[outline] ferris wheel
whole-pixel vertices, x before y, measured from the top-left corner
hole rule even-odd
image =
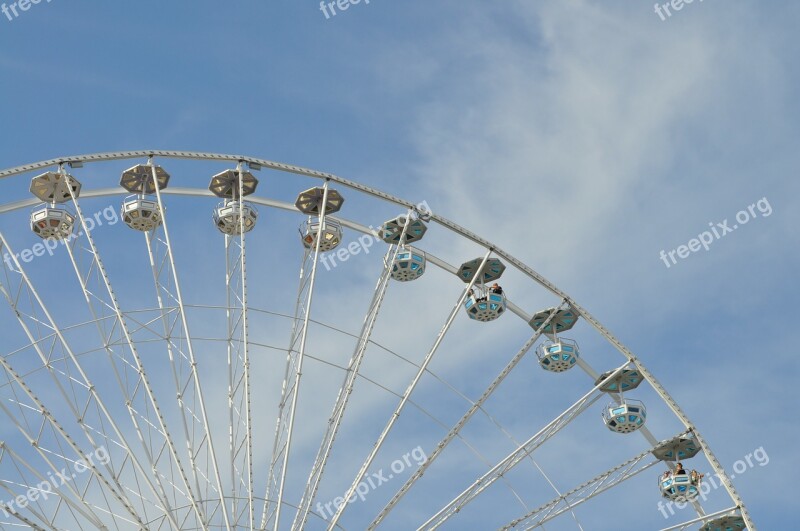
[[[208,529],[650,529],[755,530],[741,497],[697,428],[643,363],[577,302],[521,261],[485,239],[438,215],[428,203],[405,200],[329,173],[244,156],[170,151],[140,151],[71,156],[0,171],[0,252],[2,259],[0,325],[0,529]]]

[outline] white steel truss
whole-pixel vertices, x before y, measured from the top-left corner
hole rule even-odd
[[[483,406],[489,398],[538,340],[544,331],[556,316],[558,311],[564,307],[563,303],[559,307],[555,308],[533,335],[521,348],[507,365],[492,382],[477,401],[475,401],[469,409],[428,455],[427,459],[408,479],[372,522],[367,530],[375,529],[404,496],[423,475],[433,462],[458,435],[463,428],[469,421]]]
[[[529,530],[539,527],[563,513],[614,487],[620,483],[640,473],[661,462],[657,459],[646,460],[658,446],[647,450],[632,458],[616,466],[528,513],[504,526],[501,531],[517,528]],[[671,439],[662,442],[659,446],[668,444],[690,433],[686,432]]]
[[[360,483],[379,452],[416,387],[452,325],[456,316],[461,309],[470,291],[478,280],[483,274],[484,268],[493,250],[489,249],[485,254],[473,277],[464,289],[439,333],[416,374],[407,388],[383,431],[374,445],[372,450],[360,468],[344,497],[345,501],[351,499]],[[338,522],[345,510],[348,504],[342,504],[331,519],[327,531],[331,531]]]
[[[252,530],[255,524],[253,497],[254,493],[250,356],[248,321],[245,216],[243,205],[240,205],[239,226],[238,235],[225,234],[227,322],[228,401],[230,432],[230,510],[233,528],[237,529],[241,527]],[[244,178],[236,179],[238,188],[237,199],[242,204],[244,200]],[[235,173],[240,176],[244,166],[239,162]]]
[[[303,359],[307,357],[304,346],[307,331],[318,248],[305,256],[303,271],[310,271],[311,282],[304,287],[302,279],[281,404],[266,500],[252,496],[252,449],[246,374],[248,367],[246,316],[229,318],[232,342],[239,372],[232,371],[231,390],[238,392],[237,427],[244,427],[231,437],[231,480],[241,488],[223,488],[202,401],[203,396],[191,351],[191,341],[166,228],[163,235],[147,235],[159,302],[158,320],[140,319],[120,307],[91,236],[85,248],[76,243],[67,249],[93,317],[91,324],[99,329],[114,381],[119,384],[140,449],[136,452],[130,425],[123,428],[107,409],[94,383],[89,380],[61,330],[50,317],[29,280],[19,273],[19,263],[7,269],[3,293],[31,343],[25,349],[36,352],[43,374],[50,377],[59,396],[66,396],[62,404],[77,421],[78,430],[63,425],[50,396],[37,396],[28,382],[33,376],[10,355],[2,358],[6,384],[0,386],[11,399],[2,405],[4,413],[26,440],[35,441],[36,455],[52,470],[88,455],[91,450],[109,446],[117,454],[111,464],[95,468],[73,486],[63,486],[63,505],[72,513],[78,526],[95,527],[111,513],[113,522],[126,522],[150,528],[203,528],[222,511],[228,530],[248,517],[253,527],[253,502],[265,501],[261,529],[279,527],[281,506],[293,507],[284,500],[284,489]],[[529,267],[474,234],[434,214],[431,221],[486,248],[554,294],[590,324],[637,369],[698,442],[733,502],[749,529],[756,530],[743,503],[715,456],[680,407],[634,355],[579,305]],[[163,331],[158,334],[174,364],[173,372],[190,464],[183,465],[160,405],[156,400],[135,346],[145,344],[136,334],[152,331],[154,321],[162,323]],[[282,172],[307,176],[338,184],[397,205],[413,206],[396,197],[330,174],[260,159],[192,152],[143,151],[78,156],[42,162],[0,172],[0,178],[51,166],[154,156],[254,164]],[[302,527],[307,515],[336,435],[325,435],[292,527]],[[240,297],[227,307],[247,313],[244,239],[236,239],[241,259],[230,261],[226,285],[236,284]],[[376,527],[418,478],[407,481],[369,528]],[[373,459],[415,385],[414,380],[365,465]],[[46,529],[59,515],[46,513],[39,507],[22,517],[40,518]],[[94,485],[106,495],[101,504],[89,503],[85,489]],[[669,529],[681,529],[723,513],[713,513]],[[1,213],[34,203],[29,201],[0,206]],[[108,195],[119,191],[88,190],[80,197]],[[207,195],[190,189],[168,190],[168,194]],[[86,221],[73,194],[81,228],[88,233]],[[254,198],[254,203],[285,208],[276,201]],[[9,462],[7,447],[0,444],[0,464]],[[79,444],[73,437],[76,430],[90,442]],[[592,377],[594,372],[581,359],[578,364]],[[30,463],[31,471],[44,469],[40,463]],[[480,490],[464,499],[464,505],[479,495]],[[32,478],[20,478],[20,485],[30,485]],[[20,470],[25,468],[20,460],[11,460]],[[641,430],[648,440],[654,439],[646,428]],[[335,516],[332,528],[341,516],[344,507]],[[24,521],[33,528],[40,524]],[[250,506],[245,517],[244,504]]]
[[[155,286],[155,292],[163,329],[163,343],[166,347],[180,415],[181,425],[186,444],[192,480],[186,479],[188,496],[200,527],[207,530],[209,507],[201,500],[209,500],[223,492],[219,468],[197,366],[192,336],[190,330],[170,237],[168,220],[159,181],[153,161],[149,158],[161,223],[155,231],[144,233]],[[180,473],[185,476],[186,472],[179,461]],[[219,508],[225,513],[225,503]]]
[[[478,496],[496,481],[501,478],[548,440],[554,436],[574,419],[605,394],[599,389],[604,383],[612,379],[627,367],[629,363],[625,363],[614,371],[606,378],[594,386],[591,390],[522,445],[498,463],[417,529],[436,529]]]
[[[53,472],[60,472],[48,454],[63,455],[62,463],[66,465],[70,459],[66,457],[64,444],[74,452],[74,459],[87,460],[88,454],[120,447],[124,449],[126,457],[116,471],[110,464],[104,465],[105,475],[97,465],[90,466],[92,476],[107,490],[114,502],[105,496],[106,511],[113,515],[127,513],[134,522],[144,523],[127,494],[121,478],[126,477],[140,489],[145,488],[137,474],[130,469],[135,457],[114,418],[100,396],[95,385],[90,379],[25,272],[5,237],[0,232],[0,242],[13,258],[12,267],[5,267],[6,285],[0,285],[0,290],[16,315],[20,325],[37,355],[44,365],[60,398],[70,411],[91,449],[90,453],[80,446],[66,429],[53,415],[51,411],[10,364],[7,357],[0,357],[0,362],[10,380],[17,384],[22,391],[22,396],[14,392],[14,403],[18,405],[19,416],[14,415],[1,401],[0,406]],[[94,512],[83,497],[70,485],[66,488],[86,507],[88,520],[99,526],[102,521]],[[53,437],[48,441],[48,433],[40,428],[33,432],[30,428],[38,423],[32,416],[41,416],[40,424],[51,428]]]
[[[294,427],[309,325],[310,315],[320,251],[325,226],[328,205],[329,181],[325,181],[323,188],[322,203],[320,207],[319,223],[313,249],[309,248],[305,250],[300,271],[300,279],[294,319],[287,356],[287,360],[280,402],[274,443],[268,479],[266,501],[260,528],[262,531],[268,528],[278,530],[279,528]]]
[[[390,246],[383,260],[383,268],[380,275],[371,301],[363,322],[358,342],[348,364],[346,374],[327,424],[326,431],[311,470],[310,474],[292,529],[302,530],[305,525],[311,505],[312,506],[337,434],[343,420],[346,408],[362,363],[390,281],[393,264],[403,245]],[[406,235],[412,218],[412,211],[408,210],[404,225],[398,242],[405,242]]]

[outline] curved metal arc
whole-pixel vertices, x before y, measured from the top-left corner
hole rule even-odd
[[[617,349],[620,353],[639,367],[643,376],[687,428],[692,429],[714,470],[719,475],[728,494],[741,510],[743,518],[751,531],[755,528],[741,498],[719,462],[705,441],[686,415],[669,394],[635,356],[591,315],[562,291],[531,268],[508,253],[468,230],[433,213],[430,218],[443,226],[486,248],[494,249],[495,254],[504,259],[524,274],[532,279],[560,298],[564,299]],[[48,160],[0,171],[0,179],[72,161],[79,161],[84,163],[148,157],[156,155],[165,158],[252,162],[274,170],[328,180],[411,209],[414,205],[409,202],[369,187],[326,173],[297,166],[237,155],[226,155],[194,152],[154,150],[150,151],[131,151],[82,155]]]

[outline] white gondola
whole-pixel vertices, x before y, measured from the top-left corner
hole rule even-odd
[[[61,240],[69,238],[73,232],[75,221],[75,216],[67,210],[55,205],[65,203],[80,195],[81,183],[70,175],[60,172],[47,172],[33,178],[30,187],[31,193],[44,202],[45,206],[33,211],[30,220],[30,225],[33,232],[44,239],[56,239]]]
[[[249,203],[236,200],[227,200],[218,205],[213,214],[214,223],[221,232],[228,235],[240,235],[242,231],[242,224],[245,233],[250,231],[255,227],[258,216],[258,211]]]
[[[44,239],[53,239],[62,240],[70,237],[73,232],[75,217],[66,209],[53,206],[45,206],[31,213],[31,228],[34,233]]]
[[[467,313],[470,318],[478,321],[485,322],[491,321],[500,317],[506,311],[506,299],[504,293],[497,293],[482,285],[475,284],[471,294],[469,294],[465,302],[464,306]]]
[[[646,420],[646,409],[643,403],[637,400],[621,399],[620,403],[610,403],[603,412],[603,418],[608,429],[617,433],[627,434],[637,430],[645,424]]]
[[[579,347],[575,341],[567,338],[558,338],[553,341],[546,341],[537,347],[536,353],[542,368],[549,371],[556,372],[563,372],[573,367],[576,363],[579,357]]]
[[[700,531],[742,531],[747,529],[744,519],[740,516],[736,515],[730,515],[719,518],[707,523],[700,528]]]
[[[327,219],[321,232],[321,237],[319,251],[326,252],[334,249],[341,243],[343,236],[343,231],[341,225],[337,222]],[[300,229],[302,242],[305,248],[313,250],[316,248],[316,243],[317,235],[320,234],[320,222],[319,218],[313,218],[304,222]]]
[[[408,249],[401,249],[397,254],[393,262],[391,275],[393,279],[403,282],[415,280],[423,275],[425,271],[426,261],[425,254],[420,251]]]
[[[663,496],[674,501],[688,501],[698,496],[699,492],[700,477],[695,470],[690,473],[677,474],[671,471],[669,471],[659,477],[659,487]]]
[[[123,221],[130,227],[138,231],[147,232],[154,230],[162,224],[161,213],[157,202],[142,196],[129,196],[123,203],[121,213]]]

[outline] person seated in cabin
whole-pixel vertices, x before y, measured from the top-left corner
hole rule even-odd
[[[494,293],[499,295],[503,293],[503,292],[502,288],[497,284],[499,283],[494,283],[490,288],[490,292]]]
[[[473,289],[471,289],[470,292],[470,296],[472,296],[475,298],[476,302],[479,302],[486,301],[486,294],[485,289],[479,289],[477,295],[477,297]]]
[[[690,475],[691,481],[693,485],[698,486],[704,476],[704,475],[695,470],[692,470]]]
[[[676,465],[676,468],[674,472],[674,475],[686,475],[687,473],[685,469],[683,467],[682,463],[678,462]]]

